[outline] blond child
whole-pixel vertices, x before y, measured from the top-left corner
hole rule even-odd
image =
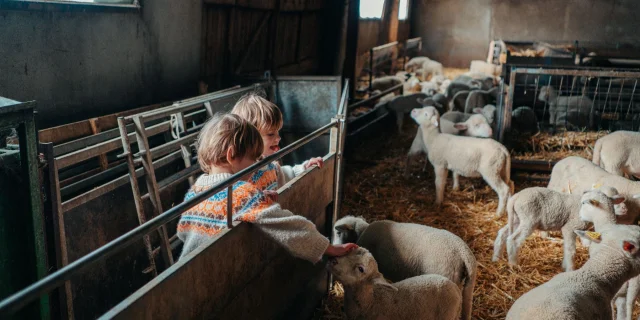
[[[294,256],[316,263],[324,256],[342,256],[358,246],[352,244],[337,246],[330,245],[328,239],[316,230],[315,225],[305,218],[294,214],[281,208],[279,204],[267,197],[255,186],[249,182],[241,180],[233,184],[233,220],[253,223],[269,237],[280,244]],[[263,149],[262,139],[258,130],[245,120],[236,115],[215,115],[203,128],[199,135],[197,143],[198,161],[204,173],[197,180],[185,196],[185,202],[255,163],[262,153]],[[180,259],[184,257],[211,238],[217,235],[226,227],[227,189],[215,194],[182,214],[177,229],[179,237],[184,244]]]
[[[277,106],[268,100],[255,93],[251,93],[240,98],[230,113],[235,114],[246,120],[258,129],[262,138],[263,144],[263,149],[262,156],[265,157],[271,155],[280,150],[279,143],[281,139],[279,133],[283,125],[283,117],[281,112]],[[314,165],[322,168],[323,162],[322,157],[317,157],[308,160],[299,165],[289,166],[280,166],[276,161],[255,172],[251,179],[254,184],[263,191],[267,191],[269,195],[292,179]]]

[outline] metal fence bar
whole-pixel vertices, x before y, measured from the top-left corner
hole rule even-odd
[[[72,278],[75,274],[84,270],[94,263],[109,258],[129,245],[174,219],[184,212],[213,195],[224,189],[267,164],[280,159],[337,126],[337,122],[331,122],[308,135],[283,148],[278,152],[269,156],[212,187],[208,190],[188,200],[177,205],[163,213],[90,253],[80,258],[57,271],[0,302],[0,316],[5,316],[14,313],[32,301],[49,292]]]

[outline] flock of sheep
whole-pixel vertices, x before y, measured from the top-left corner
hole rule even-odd
[[[453,172],[454,189],[459,188],[458,176],[481,177],[498,195],[497,218],[508,213],[507,224],[499,231],[495,240],[493,261],[498,261],[506,245],[508,262],[513,265],[518,264],[518,250],[533,231],[561,231],[564,239],[563,272],[518,298],[507,314],[508,319],[631,319],[634,304],[640,288],[640,227],[636,224],[640,213],[640,182],[632,181],[631,177],[640,177],[640,132],[618,131],[601,138],[595,143],[593,161],[578,157],[567,157],[555,165],[547,188],[527,188],[515,194],[510,175],[511,160],[507,149],[489,136],[474,136],[465,130],[445,134],[445,116],[456,102],[447,99],[449,110],[440,118],[442,105],[434,94],[420,99],[429,101],[430,105],[410,110],[411,117],[420,126],[408,155],[424,152],[435,171],[436,205],[442,204],[449,169]],[[418,224],[383,221],[368,223],[361,217],[347,216],[335,222],[334,243],[356,242],[361,248],[344,257],[331,259],[328,268],[345,289],[344,310],[350,319],[471,319],[474,288],[477,276],[477,263],[473,252],[461,238],[450,232]],[[589,250],[590,258],[580,269],[574,270],[573,257],[575,253],[577,235]],[[424,59],[424,67],[437,77],[438,62]],[[465,121],[453,118],[454,126]],[[618,316],[613,316],[614,306]],[[595,231],[587,231],[592,225]],[[483,116],[487,124],[489,117]]]

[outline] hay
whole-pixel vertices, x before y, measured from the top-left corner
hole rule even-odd
[[[555,134],[544,132],[540,132],[532,136],[514,135],[507,136],[505,143],[509,148],[513,158],[519,160],[546,160],[557,161],[569,156],[579,156],[588,159],[592,158],[595,141],[608,133],[608,131],[586,132],[572,132],[568,131]]]
[[[409,180],[403,177],[405,155],[418,127],[412,123],[410,127],[405,127],[405,133],[399,136],[384,136],[368,142],[363,142],[351,158],[347,159],[345,177],[343,214],[362,216],[369,221],[388,219],[401,222],[419,223],[450,231],[464,239],[473,251],[479,264],[477,284],[474,291],[473,319],[504,319],[513,302],[526,292],[547,281],[562,271],[561,267],[563,251],[561,238],[543,239],[535,234],[528,238],[520,253],[520,266],[512,267],[507,264],[505,255],[496,263],[492,262],[493,242],[499,229],[506,223],[506,216],[496,220],[497,196],[481,179],[461,179],[461,191],[451,192],[451,177],[448,182],[443,208],[439,209],[431,206],[435,199],[434,178],[431,166],[423,173],[424,158],[414,160],[411,167],[412,176]],[[319,311],[321,319],[346,319],[342,311],[343,288],[337,283]],[[516,192],[526,187],[544,186],[548,183],[537,176],[530,179],[521,175],[514,175]],[[576,267],[581,267],[589,255],[584,247],[578,245],[575,259]],[[556,142],[539,143],[549,148]],[[567,135],[577,143],[580,138]],[[557,141],[555,137],[547,141]]]

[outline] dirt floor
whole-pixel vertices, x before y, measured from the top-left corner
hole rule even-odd
[[[506,216],[496,220],[497,195],[480,179],[461,179],[461,191],[451,192],[451,174],[448,182],[443,207],[439,209],[432,205],[435,199],[433,168],[428,164],[426,172],[422,172],[424,157],[415,158],[410,169],[411,177],[407,179],[403,177],[405,155],[417,130],[417,126],[411,123],[401,135],[384,136],[364,143],[357,148],[357,155],[347,159],[344,191],[343,214],[362,216],[369,221],[384,219],[423,224],[451,231],[466,241],[475,254],[478,261],[478,278],[474,293],[473,319],[504,319],[512,303],[524,293],[545,282],[562,271],[562,240],[559,234],[552,234],[552,239],[542,239],[536,232],[527,239],[520,254],[520,266],[512,267],[507,264],[504,255],[498,263],[492,262],[493,244],[497,231],[506,223]],[[342,311],[342,287],[337,283],[319,311],[322,319],[346,319]],[[519,176],[514,179],[517,191],[534,186],[544,186],[548,183],[543,179],[532,180]],[[576,267],[580,267],[587,258],[587,249],[577,244]]]

